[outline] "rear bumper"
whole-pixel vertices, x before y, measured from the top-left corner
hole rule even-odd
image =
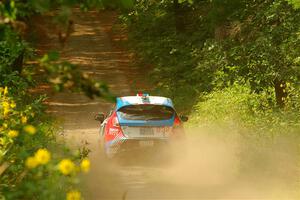
[[[158,151],[168,146],[169,144],[169,139],[167,138],[123,138],[121,139],[112,143],[108,144],[105,145],[105,152],[107,156],[107,157],[111,158],[115,156],[117,154],[121,154],[125,153],[127,154],[131,152],[145,152]]]

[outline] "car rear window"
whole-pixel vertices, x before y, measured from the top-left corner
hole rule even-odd
[[[122,108],[118,110],[118,114],[119,113],[121,118],[129,120],[167,120],[173,117],[174,113],[175,112],[173,108],[167,106],[159,105],[131,105]]]

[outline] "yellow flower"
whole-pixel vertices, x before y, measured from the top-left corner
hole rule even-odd
[[[11,108],[15,108],[16,106],[15,102],[11,102],[10,105]]]
[[[67,194],[66,199],[69,200],[81,200],[81,196],[80,192],[76,190],[71,190],[73,191],[69,191]]]
[[[3,113],[4,117],[5,117],[9,114],[10,110],[9,108],[5,107],[4,106]]]
[[[4,87],[0,87],[0,93],[2,93],[4,89],[2,88]]]
[[[2,94],[6,95],[8,92],[8,90],[7,85],[4,89],[4,93]]]
[[[48,163],[51,157],[51,155],[49,151],[45,149],[39,149],[35,154],[35,156],[34,156],[38,164],[42,164],[43,165]]]
[[[26,125],[24,128],[24,131],[31,135],[34,135],[36,132],[36,128],[34,126],[30,125]]]
[[[8,128],[8,124],[7,123],[3,123],[1,127],[0,126],[0,131],[2,131]]]
[[[3,111],[3,115],[6,117],[10,111],[10,106],[8,102],[4,101],[3,103],[2,101]]]
[[[27,117],[26,116],[22,116],[21,118],[21,122],[22,124],[26,124],[27,122]]]
[[[0,138],[0,145],[4,145],[5,141],[4,138]]]
[[[12,138],[14,138],[18,136],[19,134],[20,133],[16,130],[11,130],[8,132],[8,136]]]
[[[7,123],[3,123],[3,125],[2,125],[5,130],[8,126],[8,124]]]
[[[86,173],[90,170],[90,161],[87,159],[83,159],[80,165],[82,171]]]
[[[38,163],[35,157],[28,157],[26,160],[25,164],[27,168],[32,169],[36,167],[37,167]]]
[[[69,159],[64,159],[59,163],[58,167],[61,173],[65,175],[69,175],[70,174],[74,171],[75,167],[75,164]]]
[[[7,101],[3,101],[2,104],[3,107],[5,108],[9,108],[9,103]]]

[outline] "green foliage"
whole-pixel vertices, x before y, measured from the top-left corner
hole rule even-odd
[[[134,5],[134,1],[132,0],[122,0],[120,1],[123,8],[125,9],[129,9],[133,7]]]
[[[2,26],[1,28],[0,26],[0,80],[2,79],[1,76],[2,76],[15,70],[13,68],[14,63],[21,54],[23,53],[26,46],[22,41],[21,42],[15,32],[13,32],[10,28]]]
[[[190,4],[193,4],[195,2],[192,0],[180,0],[178,1],[181,5],[181,3],[185,3],[186,2]]]
[[[192,116],[190,122],[191,126],[209,127],[213,127],[217,125],[223,127],[230,128],[230,130],[239,130],[243,135],[243,129],[245,134],[249,134],[250,131],[254,135],[258,135],[266,137],[274,137],[275,135],[290,134],[296,134],[300,127],[298,122],[300,118],[299,111],[300,107],[298,94],[290,99],[287,103],[288,106],[283,110],[278,109],[274,111],[274,106],[276,103],[270,96],[271,91],[268,92],[256,93],[251,92],[251,88],[249,84],[243,86],[235,84],[223,90],[217,90],[210,93],[201,98],[199,102],[194,106]]]
[[[15,1],[3,1],[5,2],[0,2],[0,15],[2,15],[4,19],[5,22],[8,22],[12,20],[15,20],[17,16],[17,9],[15,3]]]
[[[130,41],[144,62],[154,64],[153,74],[158,85],[165,89],[167,95],[174,97],[185,88],[189,88],[186,98],[180,95],[178,103],[185,102],[195,102],[190,100],[195,94],[225,88],[236,82],[243,84],[249,83],[253,93],[267,92],[271,98],[275,98],[275,94],[269,91],[271,87],[274,91],[276,82],[297,84],[299,80],[299,43],[300,13],[291,6],[284,0],[271,1],[267,0],[254,1],[199,1],[189,5],[181,4],[181,13],[175,13],[172,7],[172,1],[137,1],[133,11],[122,17],[130,30]],[[179,32],[176,30],[175,15],[182,15],[186,27],[184,31]]]
[[[291,4],[292,4],[295,9],[299,9],[300,7],[300,1],[298,0],[286,0]]]

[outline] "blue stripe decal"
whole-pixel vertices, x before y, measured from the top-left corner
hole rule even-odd
[[[120,110],[119,109],[125,106],[132,105],[131,103],[130,105],[130,102],[122,100],[120,100],[122,99],[118,97],[116,100],[117,100],[116,107],[117,107],[116,110]]]
[[[127,126],[173,126],[175,117],[175,115],[171,118],[167,120],[148,120],[150,121],[142,120],[127,120],[123,118],[120,117],[120,113],[118,112],[117,111],[117,115],[120,125]]]

